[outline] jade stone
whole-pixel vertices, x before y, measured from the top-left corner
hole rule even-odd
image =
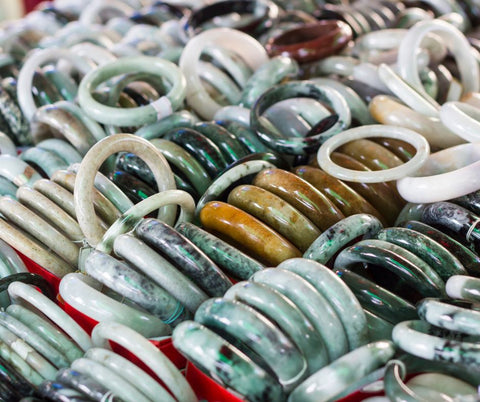
[[[448,233],[464,244],[478,254],[480,251],[480,217],[474,214],[468,210],[460,206],[447,202],[438,202],[427,206],[423,211],[422,221]]]
[[[271,268],[258,272],[252,276],[251,280],[257,282],[265,284],[277,290],[296,304],[309,319],[312,324],[322,337],[326,346],[330,361],[334,360],[341,356],[348,351],[348,341],[342,323],[328,301],[307,281],[300,276],[292,272],[278,268]]]
[[[199,248],[225,272],[234,278],[241,280],[249,279],[254,273],[265,268],[264,265],[217,237],[209,233],[195,225],[187,222],[183,222],[175,227],[178,232],[187,238]]]
[[[59,371],[56,378],[57,380],[66,385],[81,392],[86,396],[96,401],[105,401],[107,397],[109,401],[115,402],[119,402],[120,400],[117,396],[113,395],[111,391],[107,388],[88,375],[76,371],[70,368],[66,368]]]
[[[79,391],[71,388],[66,385],[58,381],[46,381],[39,386],[39,391],[43,396],[56,401],[64,401],[75,402],[88,401],[89,398]]]
[[[150,140],[154,138],[162,137],[169,131],[176,128],[185,127],[189,128],[193,126],[196,121],[196,119],[192,114],[187,111],[183,110],[174,113],[154,123],[149,125],[145,125],[135,132],[135,134],[146,139]]]
[[[82,161],[82,157],[75,148],[66,141],[61,139],[53,138],[49,138],[38,143],[36,146],[38,148],[44,149],[54,153],[65,161],[69,165],[76,163],[80,163]]]
[[[151,170],[145,162],[141,158],[136,155],[132,153],[120,153],[116,161],[115,167],[119,170],[127,173],[141,180],[150,186],[155,190],[157,186],[155,178]]]
[[[173,333],[173,345],[201,370],[227,387],[236,391],[252,402],[280,402],[286,399],[281,386],[275,378],[256,364],[249,358],[232,345],[205,327],[195,322],[187,321],[178,326]]]
[[[453,276],[447,281],[446,288],[447,293],[450,297],[465,300],[476,303],[480,303],[480,279],[469,276]]]
[[[17,372],[30,383],[35,386],[40,385],[45,379],[31,366],[19,355],[9,346],[2,340],[0,340],[0,356],[8,362],[12,364]]]
[[[2,357],[0,355],[0,377],[2,380],[0,383],[4,382],[8,382],[13,387],[24,396],[29,395],[33,395],[35,391],[34,387],[15,369],[14,365]]]
[[[52,66],[48,66],[43,69],[43,73],[45,77],[59,92],[64,99],[68,101],[74,102],[78,91],[78,87],[74,80],[68,75],[64,73],[56,68]]]
[[[196,202],[199,200],[200,196],[199,194],[193,187],[185,178],[175,173],[173,174],[174,178],[176,187],[178,190],[182,190],[190,194],[195,201]]]
[[[467,302],[451,302],[447,300],[439,300],[430,298],[426,298],[419,302],[417,306],[419,317],[433,325],[453,331],[473,335],[480,335],[480,312],[475,310],[475,306]]]
[[[367,310],[364,310],[368,324],[369,338],[371,342],[383,340],[388,339],[389,341],[392,337],[392,333],[394,325],[387,321],[381,318]]]
[[[260,141],[254,131],[247,127],[237,122],[231,121],[225,120],[227,121],[218,121],[217,123],[223,126],[231,133],[236,137],[238,141],[242,143],[247,150],[252,153],[257,153],[270,152],[270,149]]]
[[[228,170],[234,167],[250,161],[259,160],[268,162],[280,169],[289,170],[291,166],[289,162],[284,158],[280,155],[272,151],[270,152],[251,153],[245,156],[238,160],[228,166],[225,170]]]
[[[14,141],[18,145],[30,145],[33,141],[30,130],[30,125],[17,103],[15,98],[12,98],[8,91],[1,86],[0,87],[0,113],[10,130],[5,134],[11,133]]]
[[[276,324],[296,345],[307,361],[309,374],[313,373],[328,363],[328,356],[324,341],[309,320],[295,304],[289,299],[276,290],[262,283],[246,282],[239,282],[227,291],[223,298],[230,300],[236,300],[246,305],[251,307]]]
[[[456,257],[444,247],[436,241],[421,233],[407,228],[396,227],[394,228],[387,228],[382,230],[376,234],[376,239],[383,240],[395,244],[408,250],[415,254],[430,265],[441,277],[445,282],[451,275],[466,275],[467,271]]]
[[[63,100],[63,98],[58,90],[47,80],[43,74],[37,71],[33,76],[32,85],[32,92],[37,106],[49,105],[59,101]]]
[[[290,259],[281,263],[278,268],[286,269],[297,274],[314,286],[317,291],[325,297],[335,311],[342,322],[349,344],[349,351],[368,343],[368,331],[366,319],[362,307],[353,293],[331,270],[320,263],[302,258]]]
[[[252,350],[262,361],[261,366],[266,366],[277,376],[280,383],[286,391],[291,390],[305,377],[307,366],[306,360],[289,338],[271,321],[252,308],[237,301],[232,301],[221,299],[210,299],[201,305],[195,314],[195,320],[218,334],[228,339],[255,362],[255,357],[250,355]]]
[[[469,210],[478,215],[480,215],[480,190],[477,191],[449,201],[456,204],[457,204]]]
[[[39,167],[48,177],[51,177],[55,171],[62,169],[67,169],[68,165],[63,159],[52,152],[38,147],[33,147],[26,150],[20,154],[20,159],[30,164],[35,168]]]
[[[122,171],[116,170],[110,176],[110,178],[115,185],[126,194],[133,203],[137,203],[155,194],[157,192],[142,180],[138,179],[134,176]]]
[[[135,231],[137,236],[150,246],[173,262],[178,269],[211,296],[222,296],[232,285],[231,281],[227,277],[214,262],[193,243],[174,229],[162,222],[154,219],[147,219],[137,226]]]
[[[182,321],[189,318],[190,314],[181,304],[162,288],[155,284],[153,281],[136,271],[128,265],[108,255],[94,250],[88,256],[85,262],[85,269],[87,273],[108,287],[136,303],[152,314],[158,317],[167,324],[171,324],[173,327]]]
[[[228,163],[231,163],[247,155],[247,151],[240,141],[231,133],[223,127],[217,124],[209,122],[200,122],[195,124],[193,128],[201,133],[214,142],[219,148]]]
[[[368,240],[363,240],[348,248],[342,250],[335,260],[334,268],[348,268],[358,263],[374,264],[388,270],[393,273],[420,293],[423,297],[435,297],[444,295],[445,284],[440,277],[429,265],[414,254],[405,249],[394,244],[379,240],[372,239]]]
[[[418,221],[408,221],[400,225],[402,226],[416,231],[426,235],[439,243],[455,256],[462,264],[471,276],[480,276],[480,257],[462,244],[446,234],[437,229],[436,229],[429,225]]]
[[[321,234],[310,246],[305,252],[303,258],[311,259],[323,264],[326,264],[339,250],[350,242],[361,236],[364,238],[371,238],[384,227],[379,220],[372,215],[362,214],[356,214],[345,218],[336,223]]]
[[[210,177],[215,178],[228,164],[217,145],[212,141],[199,132],[195,130],[187,128],[179,128],[168,131],[163,137],[179,145],[195,157],[206,170],[210,176]]]
[[[395,354],[395,349],[393,343],[388,341],[378,341],[361,347],[343,356],[328,366],[320,370],[306,380],[291,393],[288,400],[290,402],[314,402],[334,400],[336,396],[351,385],[385,364]]]
[[[14,199],[16,199],[16,194],[18,187],[9,180],[6,178],[2,176],[0,176],[0,195],[5,196],[9,196]]]
[[[414,305],[400,297],[369,280],[346,269],[336,269],[335,272],[348,286],[360,303],[364,309],[393,324],[406,320],[417,318],[417,313]]]

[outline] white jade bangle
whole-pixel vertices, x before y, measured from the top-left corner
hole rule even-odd
[[[0,154],[3,155],[8,155],[16,157],[17,156],[17,152],[16,147],[12,140],[5,134],[1,132],[0,133]]]
[[[217,110],[214,115],[214,120],[225,120],[234,121],[247,127],[251,126],[250,125],[250,109],[240,106],[226,106]]]
[[[14,282],[7,287],[9,295],[13,301],[18,302],[22,300],[27,302],[40,311],[72,338],[84,352],[85,351],[92,347],[92,342],[89,336],[74,320],[52,301],[31,286],[20,282]]]
[[[440,110],[440,119],[443,124],[453,132],[467,141],[472,142],[480,141],[480,109],[474,106],[461,102],[448,102],[443,104]]]
[[[406,35],[400,44],[397,63],[400,75],[419,92],[424,94],[425,92],[419,76],[418,67],[416,61],[416,49],[418,49],[423,39],[428,33],[433,32],[442,38],[450,51],[454,56],[461,75],[464,92],[478,92],[480,89],[480,81],[479,66],[471,50],[471,47],[464,35],[449,23],[437,20],[419,22],[409,29]]]
[[[54,48],[49,48],[36,51],[29,56],[25,61],[18,76],[17,89],[18,102],[24,114],[29,121],[31,119],[37,108],[35,104],[31,89],[32,89],[32,81],[36,69],[49,62],[56,61],[60,59],[66,59],[71,62],[78,71],[82,74],[86,74],[92,69],[92,65],[82,58],[74,54],[70,51],[66,49]]]
[[[317,154],[317,160],[321,168],[329,174],[339,179],[348,181],[368,183],[373,183],[396,180],[406,176],[416,171],[424,164],[428,157],[429,153],[429,145],[426,139],[419,134],[411,130],[400,127],[381,125],[371,125],[353,128],[340,133],[327,140],[320,148]],[[341,167],[332,161],[330,155],[339,147],[351,141],[370,137],[380,137],[398,139],[406,142],[412,145],[416,150],[416,154],[411,160],[399,166],[385,170],[375,171],[360,171],[348,169]]]
[[[117,301],[100,292],[101,285],[92,278],[86,275],[79,273],[67,274],[60,282],[59,291],[61,296],[64,301],[74,308],[97,322],[114,321],[132,328],[140,333],[144,336],[149,338],[169,335],[171,332],[171,328],[158,318],[148,313],[133,308]]]
[[[75,360],[72,364],[70,368],[80,373],[85,374],[93,378],[105,387],[112,391],[114,395],[118,396],[123,402],[152,402],[147,397],[140,392],[132,383],[103,365],[99,362],[82,357],[82,358]]]
[[[186,192],[181,190],[166,190],[151,196],[141,201],[122,214],[122,216],[114,222],[103,236],[102,241],[97,245],[96,249],[105,253],[111,253],[114,240],[120,235],[131,230],[146,216],[152,212],[164,206],[174,204],[179,205],[181,209],[176,225],[182,222],[191,222],[195,212],[195,202],[192,196]]]
[[[417,203],[429,203],[447,200],[471,193],[480,189],[480,143],[468,143],[449,148],[430,155],[426,162],[419,170],[415,172],[415,177],[405,177],[397,182],[397,187],[400,194],[406,201]]]
[[[85,355],[85,357],[101,364],[127,381],[135,380],[133,385],[152,401],[175,402],[176,400],[156,381],[148,374],[130,361],[119,355],[109,350],[100,348],[91,348]]]
[[[25,185],[31,186],[38,180],[42,179],[42,176],[34,169],[29,165],[20,159],[16,157],[8,155],[0,155],[0,176],[2,176],[10,181],[14,184],[19,187]]]
[[[127,4],[123,1],[115,0],[95,0],[88,3],[82,11],[79,17],[79,22],[86,25],[92,25],[101,22],[99,17],[103,11],[107,10],[115,12],[115,14],[121,14],[124,16],[130,16],[136,10]]]
[[[399,76],[386,64],[381,64],[378,68],[378,73],[380,78],[389,89],[393,93],[407,105],[414,110],[427,116],[434,117],[438,117],[440,106],[434,99],[424,93],[425,92],[420,93],[406,82]]]
[[[211,120],[215,114],[221,107],[218,103],[214,101],[203,86],[198,73],[198,65],[201,54],[206,47],[214,46],[237,50],[247,65],[254,71],[268,60],[266,52],[262,45],[252,37],[242,32],[227,28],[214,28],[203,32],[189,40],[182,53],[180,60],[179,65],[187,80],[187,93],[186,97],[187,101],[200,116],[207,120]]]
[[[105,322],[97,325],[92,332],[92,339],[95,346],[110,349],[109,341],[112,341],[122,346],[135,355],[149,367],[163,382],[174,396],[178,400],[182,402],[196,402],[197,398],[189,384],[180,372],[168,358],[145,338],[133,330],[120,324],[112,322]]]
[[[81,164],[76,177],[74,192],[75,209],[78,221],[85,235],[86,240],[94,247],[102,240],[104,232],[95,214],[92,190],[96,173],[104,161],[111,155],[122,151],[134,153],[145,161],[155,177],[159,192],[175,188],[175,184],[173,174],[166,160],[162,154],[156,147],[146,140],[137,136],[128,134],[118,134],[106,138],[94,145],[85,156]],[[172,225],[175,218],[175,210],[169,207],[160,209],[158,218]]]

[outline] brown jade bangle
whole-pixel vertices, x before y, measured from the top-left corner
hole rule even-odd
[[[380,220],[385,227],[387,224],[385,218],[366,200],[347,185],[340,180],[331,176],[320,169],[309,166],[298,166],[293,171],[295,174],[307,181],[328,197],[330,201],[340,209],[345,216],[363,213],[369,214],[374,216]]]
[[[297,209],[313,222],[322,232],[345,217],[338,208],[330,202],[328,198],[308,182],[292,173],[281,169],[268,169],[258,173],[252,184],[262,188],[275,194],[283,199]]]
[[[404,162],[408,161],[416,154],[416,150],[412,145],[405,142],[405,141],[389,138],[371,138],[371,142],[372,141],[384,147],[390,151],[394,154]]]
[[[323,20],[316,23],[294,28],[284,32],[279,35],[269,39],[265,47],[270,57],[281,55],[288,56],[302,63],[314,61],[336,53],[346,46],[352,38],[352,31],[349,25],[339,20]]]
[[[287,240],[272,229],[257,219],[245,212],[229,204],[217,201],[213,201],[206,204],[202,209],[200,213],[200,220],[203,227],[223,239],[242,249],[248,254],[269,266],[276,266],[286,259],[292,258],[301,257],[301,252]]]

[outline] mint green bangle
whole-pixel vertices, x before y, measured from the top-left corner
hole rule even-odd
[[[153,123],[173,113],[173,111],[180,107],[185,97],[186,91],[186,80],[178,67],[171,62],[154,57],[141,56],[129,58],[123,58],[101,66],[87,74],[81,81],[78,94],[79,103],[83,110],[93,119],[104,124],[110,124],[125,127]],[[172,83],[172,87],[168,93],[149,105],[135,108],[124,109],[106,106],[94,100],[92,94],[97,87],[109,79],[121,74],[133,73],[140,72],[149,73],[156,76],[164,76]]]

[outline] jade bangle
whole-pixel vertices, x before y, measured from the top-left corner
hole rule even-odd
[[[417,170],[426,162],[429,152],[429,145],[426,139],[422,136],[413,131],[401,127],[378,125],[371,125],[350,129],[332,137],[323,144],[318,151],[317,156],[318,163],[322,169],[331,175],[342,180],[357,182],[372,183],[395,180],[404,177]],[[386,170],[362,172],[344,168],[339,166],[332,161],[330,155],[339,147],[351,141],[363,138],[370,138],[373,137],[384,137],[402,140],[414,146],[416,150],[416,154],[411,160],[400,166],[392,168]]]
[[[0,133],[0,153],[3,155],[8,155],[16,157],[17,156],[17,152],[16,147],[14,143],[6,134],[2,133]]]
[[[104,124],[110,124],[125,127],[153,123],[173,113],[182,103],[185,96],[186,82],[181,72],[173,63],[158,58],[146,56],[120,59],[104,65],[92,71],[83,78],[80,84],[78,95],[79,103],[83,110],[93,119]],[[163,96],[148,106],[129,109],[120,109],[103,105],[93,99],[92,93],[100,84],[117,75],[139,71],[167,78],[173,84],[167,95]]]
[[[68,166],[63,159],[58,156],[53,152],[36,147],[33,147],[26,150],[19,155],[20,159],[36,167],[37,167],[49,177],[51,177],[55,171],[62,169],[66,169]]]
[[[449,278],[446,284],[446,293],[452,298],[465,300],[476,303],[480,301],[480,279],[471,277],[471,276],[456,275]]]
[[[343,219],[336,223],[321,234],[310,246],[302,257],[314,260],[320,263],[325,264],[343,247],[353,240],[361,236],[368,238],[372,237],[383,228],[381,222],[376,218],[370,215],[364,214],[356,214]]]
[[[304,82],[298,81],[279,85],[270,89],[263,93],[252,108],[250,116],[251,127],[255,130],[260,139],[269,147],[281,153],[300,155],[317,151],[320,145],[328,139],[349,126],[351,121],[351,117],[350,110],[344,98],[335,90],[328,87],[318,85],[312,82]],[[317,123],[305,137],[299,137],[281,138],[272,130],[261,122],[260,118],[265,111],[271,106],[279,101],[297,97],[303,97],[315,99],[320,102],[326,103],[333,110],[335,114]]]
[[[53,290],[50,284],[42,277],[40,275],[27,272],[21,272],[19,273],[14,273],[8,276],[4,277],[0,279],[0,293],[6,290],[10,284],[16,281],[32,285],[40,289],[42,293],[50,299],[53,300],[55,299],[55,295]]]
[[[13,156],[7,155],[0,155],[0,175],[7,179],[11,182],[18,187],[25,185],[32,186],[37,180],[42,179],[42,176],[26,163],[20,159]]]
[[[118,134],[114,136],[106,138],[94,146],[87,154],[84,158],[80,166],[75,183],[74,195],[75,205],[78,221],[83,231],[88,242],[93,246],[97,244],[101,241],[103,235],[103,231],[95,215],[93,204],[93,195],[91,191],[94,182],[95,174],[107,157],[117,152],[124,151],[132,152],[143,158],[153,172],[156,179],[159,191],[170,189],[174,188],[174,184],[173,175],[163,155],[152,145],[148,141],[136,136],[125,134]],[[171,213],[173,210],[169,209],[163,212],[159,210],[159,218],[164,219],[168,223],[172,223],[174,218]]]
[[[196,122],[196,118],[192,114],[185,110],[182,110],[165,117],[157,122],[142,127],[135,132],[135,134],[148,140],[151,140],[155,138],[162,137],[165,133],[174,128],[184,127],[191,128],[194,124]]]
[[[36,144],[36,147],[47,150],[54,153],[65,161],[69,165],[75,163],[80,163],[82,158],[80,154],[76,149],[65,141],[61,140],[62,139],[50,138],[42,141]]]

